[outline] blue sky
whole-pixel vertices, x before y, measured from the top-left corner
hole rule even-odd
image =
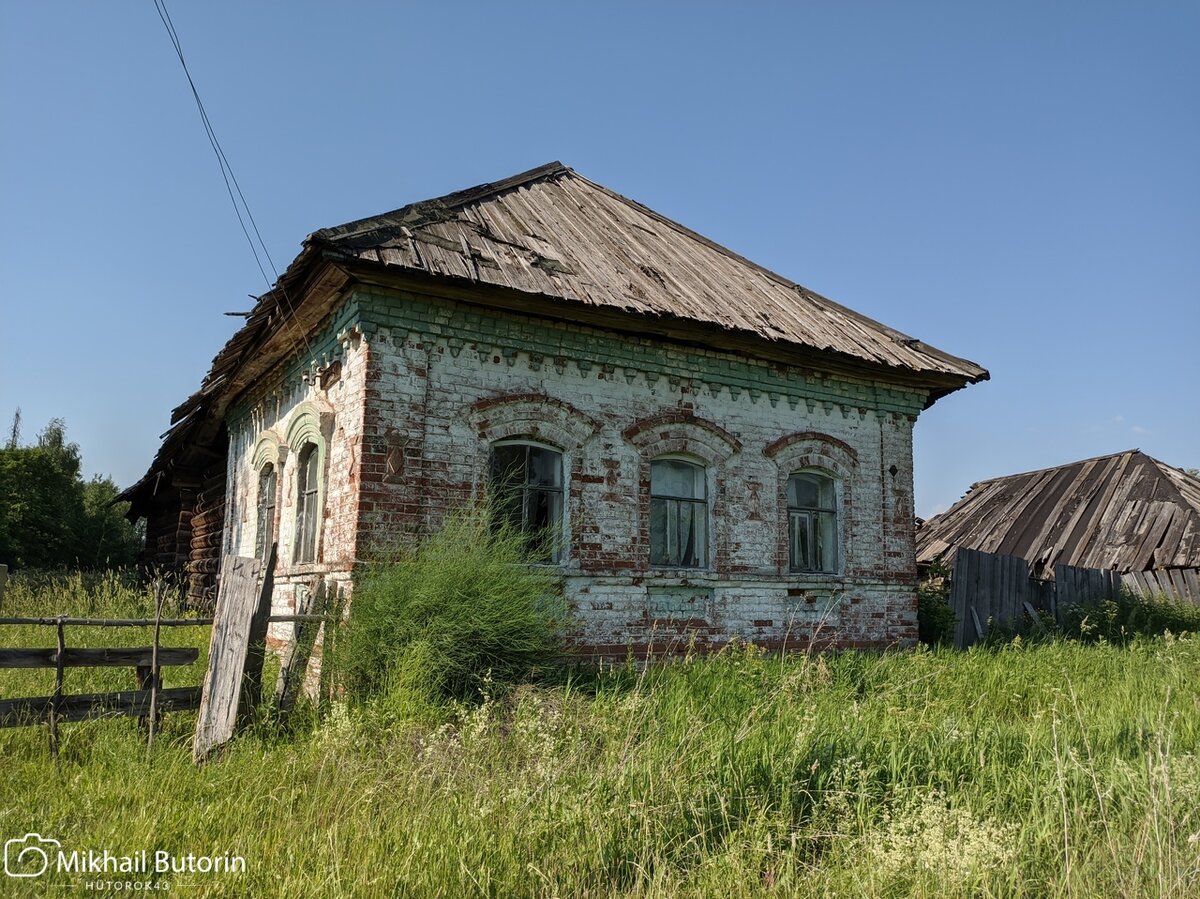
[[[282,270],[310,231],[557,160],[846,305],[990,369],[993,381],[953,394],[921,417],[916,433],[917,512],[925,516],[952,504],[974,480],[1135,447],[1178,466],[1200,465],[1200,4],[1004,3],[623,4],[177,3],[169,6],[199,90],[277,266]],[[173,407],[193,391],[224,341],[264,284],[240,230],[179,66],[151,2],[45,2],[0,7],[0,424],[21,406],[28,440],[51,416],[62,416],[84,452],[85,467],[128,485],[145,471]]]

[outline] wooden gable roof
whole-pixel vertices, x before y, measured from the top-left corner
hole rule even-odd
[[[979,365],[943,352],[847,308],[754,263],[654,211],[593,182],[557,161],[513,177],[313,233],[310,239],[362,262],[519,291],[578,306],[614,310],[639,317],[698,322],[770,343],[836,354],[854,362],[954,380],[954,389],[989,377]]]

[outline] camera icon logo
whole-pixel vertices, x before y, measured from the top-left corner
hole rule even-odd
[[[50,838],[44,838],[38,833],[27,833],[23,837],[7,840],[4,845],[4,868],[7,876],[17,878],[31,878],[40,876],[47,870],[50,860],[50,853],[62,848],[60,841]]]

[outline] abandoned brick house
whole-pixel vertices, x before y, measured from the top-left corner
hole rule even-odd
[[[278,541],[274,604],[285,611],[316,577],[347,582],[356,561],[376,542],[435,529],[446,512],[491,492],[531,538],[542,562],[561,568],[580,647],[616,654],[690,634],[702,644],[721,644],[736,635],[769,646],[802,645],[813,637],[855,647],[910,643],[917,637],[911,428],[920,412],[944,395],[988,377],[986,370],[899,333],[778,276],[556,163],[504,180],[317,232],[216,358],[199,391],[179,407],[148,474],[123,495],[147,522],[146,563],[186,570],[194,601],[211,601],[221,554],[259,554]]]

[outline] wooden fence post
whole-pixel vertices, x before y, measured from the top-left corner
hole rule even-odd
[[[64,672],[66,658],[64,624],[63,619],[60,615],[57,624],[56,677],[54,690],[51,700],[49,722],[51,754],[57,765],[59,755],[58,722],[59,707],[62,699]]]
[[[275,702],[280,724],[285,724],[302,686],[317,632],[323,622],[307,620],[298,620],[295,626],[294,637],[281,667],[276,688]],[[324,615],[328,592],[325,580],[319,579],[302,615]]]
[[[147,754],[148,758],[153,748],[157,724],[158,710],[158,696],[161,676],[159,664],[159,652],[162,612],[165,599],[165,590],[161,582],[155,582],[156,615],[152,645],[150,678],[151,688]]]

